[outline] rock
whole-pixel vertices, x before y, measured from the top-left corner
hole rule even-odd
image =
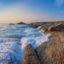
[[[43,30],[45,28],[48,29],[50,27],[51,32],[52,30],[52,36],[51,34],[50,41],[48,43],[44,43],[37,48],[35,49],[33,49],[31,45],[28,45],[25,49],[25,54],[22,64],[64,64],[64,23],[54,23],[54,25],[52,24],[49,25],[49,27],[45,27],[43,29],[43,27],[42,25]],[[41,26],[38,28],[41,29]],[[34,24],[34,26],[35,26],[35,25]],[[46,25],[45,24],[45,26],[46,26]],[[38,26],[37,25],[37,27],[38,27]]]
[[[14,23],[10,23],[10,25],[16,25]]]
[[[23,59],[22,64],[40,64],[40,63],[35,51],[34,50],[31,45],[27,45],[25,49],[25,54]]]
[[[38,47],[36,50],[38,54],[39,58],[41,61],[40,60],[41,64],[64,64],[64,32],[56,32],[52,33],[52,35],[50,41],[47,43],[45,43]]]
[[[47,43],[45,43],[43,44],[36,49],[37,53],[39,57],[40,61],[41,64],[52,64],[52,63],[46,52],[46,50],[48,47]]]
[[[46,51],[46,53],[47,53],[49,58],[51,58],[51,60],[53,63],[54,64],[64,64],[64,32],[54,32],[52,35],[53,40],[49,45]]]
[[[57,25],[56,26],[54,25],[49,27],[48,30],[49,31],[60,31],[58,32],[63,31],[64,31],[64,24],[61,24]]]
[[[64,31],[63,27],[64,29],[64,22],[63,21],[59,21],[55,22],[53,21],[51,22],[37,22],[31,23],[32,27],[35,28],[42,29],[46,31],[46,32],[57,31]]]
[[[18,22],[20,23],[16,23],[19,24],[27,24],[23,22]]]

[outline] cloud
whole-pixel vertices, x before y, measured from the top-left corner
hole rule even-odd
[[[57,4],[58,7],[60,7],[64,4],[64,0],[55,0]]]

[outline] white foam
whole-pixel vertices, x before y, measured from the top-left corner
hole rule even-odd
[[[21,48],[23,49],[29,44],[33,44],[31,45],[35,48],[41,45],[41,44],[49,41],[48,36],[49,38],[50,34],[44,34],[43,36],[37,37],[32,37],[34,38],[30,37],[23,37],[21,40],[22,45]],[[29,42],[27,41],[31,39],[35,41],[35,43],[31,42]]]

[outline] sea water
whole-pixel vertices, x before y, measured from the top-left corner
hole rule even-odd
[[[32,28],[31,26],[27,25],[20,25],[16,24],[12,25],[8,24],[0,24],[0,63],[3,64],[21,64],[22,58],[23,60],[24,52],[24,48],[29,44],[30,44],[35,48],[39,46],[43,43],[48,42],[49,39],[48,38],[49,35],[44,33],[44,29],[43,31],[38,30],[40,29]]]

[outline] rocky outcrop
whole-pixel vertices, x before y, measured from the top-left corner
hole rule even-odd
[[[49,38],[50,39],[48,43],[44,43],[35,49],[33,49],[31,45],[29,45],[25,48],[25,53],[22,64],[64,64],[64,22],[63,23],[60,23],[60,22],[59,23],[54,23],[54,24],[53,23],[48,23],[48,25],[45,24],[46,23],[42,24],[41,26],[40,25],[36,25],[35,28],[37,27],[38,29],[44,29],[47,30],[49,32],[49,31],[52,31],[50,32],[51,33],[51,37]],[[34,27],[34,26],[33,27]],[[40,27],[39,27],[40,26]]]
[[[56,22],[41,22],[31,23],[32,27],[45,30],[46,32],[55,31],[63,31],[64,29],[63,30],[64,26],[64,22],[62,21],[63,22],[59,21],[58,21]]]
[[[53,32],[51,37],[49,43],[42,44],[41,46],[37,48],[37,52],[39,56],[40,61],[41,59],[41,64],[64,64],[64,32]]]
[[[16,23],[19,24],[27,24],[23,22],[18,22],[20,23]]]
[[[49,27],[48,30],[49,31],[60,31],[58,32],[64,31],[64,24],[61,24],[57,25],[56,26],[54,25]]]
[[[22,64],[40,64],[39,58],[38,57],[35,51],[32,47],[32,45],[27,45],[25,49],[25,54],[23,59]]]
[[[45,43],[39,46],[38,48],[34,49],[33,49],[31,45],[28,45],[25,49],[25,54],[22,64],[64,64],[64,32],[53,32],[50,38],[50,41],[47,43]]]

